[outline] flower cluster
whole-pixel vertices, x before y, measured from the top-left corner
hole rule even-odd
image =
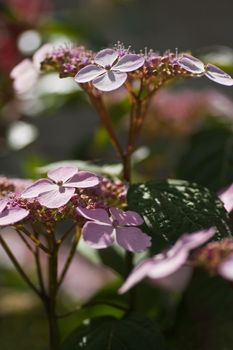
[[[128,251],[143,251],[151,245],[150,238],[137,227],[143,223],[143,219],[137,213],[129,211],[125,212],[121,209],[108,206],[107,193],[105,189],[109,187],[105,178],[101,187],[102,179],[92,173],[85,171],[80,171],[73,167],[59,167],[48,172],[48,178],[43,178],[36,181],[28,186],[20,193],[7,193],[5,197],[0,201],[0,226],[15,225],[21,225],[30,223],[39,223],[52,225],[58,221],[69,218],[82,227],[83,238],[87,243],[96,248],[105,248],[112,244],[116,235],[116,242]],[[117,184],[116,196],[122,192],[122,198],[126,198],[121,189],[125,189],[122,184]]]
[[[96,53],[81,47],[61,48],[48,53],[42,63],[42,71],[57,71],[62,78],[68,76],[75,77],[76,82],[82,84],[92,83],[92,86],[101,91],[111,91],[117,89],[123,85],[126,81],[142,80],[149,90],[155,86],[159,87],[168,81],[175,78],[198,77],[205,76],[217,83],[230,86],[233,85],[233,81],[231,77],[217,67],[209,63],[205,65],[202,61],[188,54],[184,53],[179,54],[170,52],[166,52],[162,55],[151,50],[148,52],[136,54],[129,49],[125,49],[121,44],[112,48],[104,49]]]
[[[192,259],[192,263],[196,266],[206,269],[209,273],[214,274],[218,274],[225,278],[229,280],[233,280],[233,273],[232,275],[233,267],[233,240],[230,238],[215,242],[211,242],[201,249],[193,254]]]

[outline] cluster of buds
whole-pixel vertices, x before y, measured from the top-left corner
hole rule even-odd
[[[192,261],[195,266],[197,266],[201,267],[205,269],[210,273],[212,274],[216,274],[220,273],[221,275],[222,264],[223,264],[230,258],[232,258],[233,254],[233,241],[231,238],[227,238],[220,241],[210,243],[198,251],[195,252],[192,257]]]

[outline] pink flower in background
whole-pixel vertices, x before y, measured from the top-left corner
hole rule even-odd
[[[36,83],[38,79],[40,72],[40,64],[52,48],[52,44],[45,44],[37,50],[33,56],[31,61],[30,59],[25,59],[19,63],[19,64],[14,67],[10,74],[10,76],[13,80],[13,84],[14,88],[17,93],[22,94],[31,90],[31,89]]]
[[[187,54],[182,54],[177,60],[176,58],[176,62],[180,67],[193,74],[202,75],[204,75],[211,80],[217,83],[228,86],[232,86],[233,85],[233,81],[232,77],[216,66],[215,66],[211,64],[204,65],[204,63],[200,60],[195,57],[192,56]]]
[[[33,198],[37,197],[40,204],[49,208],[58,208],[66,204],[71,198],[74,195],[76,188],[87,188],[95,186],[99,184],[99,180],[97,176],[92,173],[84,171],[78,171],[78,169],[73,167],[59,167],[59,168],[49,171],[48,174],[49,179],[41,179],[37,181],[30,186],[22,193],[21,198]]]
[[[113,244],[115,238],[118,244],[128,251],[137,252],[143,251],[151,245],[151,237],[141,231],[138,227],[134,227],[142,224],[143,220],[138,213],[131,211],[127,211],[125,212],[117,208],[110,208],[110,218],[107,211],[103,209],[93,209],[77,208],[77,212],[82,216],[91,221],[85,223],[82,230],[84,241],[91,245],[93,247],[99,249],[105,248]]]
[[[156,255],[143,261],[137,266],[135,267],[120,289],[119,291],[121,294],[126,292],[142,280],[147,277],[153,280],[157,280],[169,276],[173,274],[181,268],[186,262],[188,258],[190,251],[200,246],[206,242],[214,236],[215,232],[215,228],[209,228],[211,229],[196,232],[191,234],[185,234],[180,237],[173,247],[168,250],[167,252]]]
[[[119,59],[119,54],[116,50],[110,49],[104,49],[99,52],[95,57],[95,64],[91,64],[83,68],[79,71],[75,77],[75,81],[78,83],[86,83],[92,81],[92,84],[98,89],[102,91],[111,91],[116,89],[123,85],[127,78],[127,73],[139,69],[144,63],[144,58],[135,54],[127,54]]]
[[[11,207],[8,200],[6,199],[4,199],[0,201],[0,226],[3,226],[10,225],[22,220],[28,216],[29,212],[29,211],[23,208],[17,207]]]
[[[233,281],[233,256],[231,255],[222,261],[218,267],[218,271],[219,275],[225,279],[230,280],[228,281]]]

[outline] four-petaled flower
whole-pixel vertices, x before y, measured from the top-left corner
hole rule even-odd
[[[105,248],[113,244],[115,237],[118,244],[128,251],[137,252],[143,251],[151,245],[151,237],[141,231],[137,226],[142,224],[143,220],[138,213],[131,211],[127,211],[125,212],[117,208],[109,208],[110,216],[106,210],[102,209],[95,209],[77,208],[78,214],[91,221],[86,222],[83,227],[82,232],[84,240],[93,247],[98,249]]]
[[[120,58],[119,59],[119,54],[116,50],[110,49],[104,49],[99,52],[95,57],[95,64],[91,64],[83,68],[79,71],[75,77],[75,81],[78,83],[86,83],[92,81],[94,87],[102,91],[111,91],[116,89],[123,85],[127,78],[127,73],[138,69],[143,65],[145,61],[143,57],[135,54],[127,54]]]
[[[10,225],[22,220],[28,216],[29,212],[29,211],[23,208],[16,206],[12,207],[7,199],[4,199],[0,201],[0,226]]]
[[[49,179],[41,179],[37,181],[27,188],[21,195],[22,198],[33,198],[37,197],[40,204],[49,208],[58,208],[66,204],[71,198],[74,195],[76,188],[86,188],[95,186],[99,184],[99,180],[97,176],[92,173],[84,171],[78,171],[78,169],[73,167],[59,167],[59,168],[49,171],[48,174]]]
[[[182,54],[181,56],[176,59],[175,60],[175,61],[180,67],[193,74],[202,75],[204,75],[211,80],[217,83],[228,86],[232,86],[233,85],[233,81],[232,77],[216,66],[209,63],[205,65],[202,61],[195,57],[191,55],[187,54]]]
[[[213,237],[216,231],[215,228],[209,228],[211,229],[196,232],[191,234],[185,234],[180,237],[173,247],[168,250],[167,252],[158,254],[151,258],[145,259],[135,267],[120,289],[118,293],[125,293],[136,284],[142,280],[147,277],[154,280],[166,277],[173,274],[183,266],[186,262],[189,256],[190,250],[194,249],[202,245],[206,242]]]

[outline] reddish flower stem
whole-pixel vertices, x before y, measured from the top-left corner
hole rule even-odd
[[[113,124],[109,115],[103,103],[102,99],[100,95],[94,95],[87,87],[85,90],[89,97],[92,104],[101,120],[105,127],[108,132],[111,141],[120,159],[123,161],[124,157],[124,152],[116,134]]]

